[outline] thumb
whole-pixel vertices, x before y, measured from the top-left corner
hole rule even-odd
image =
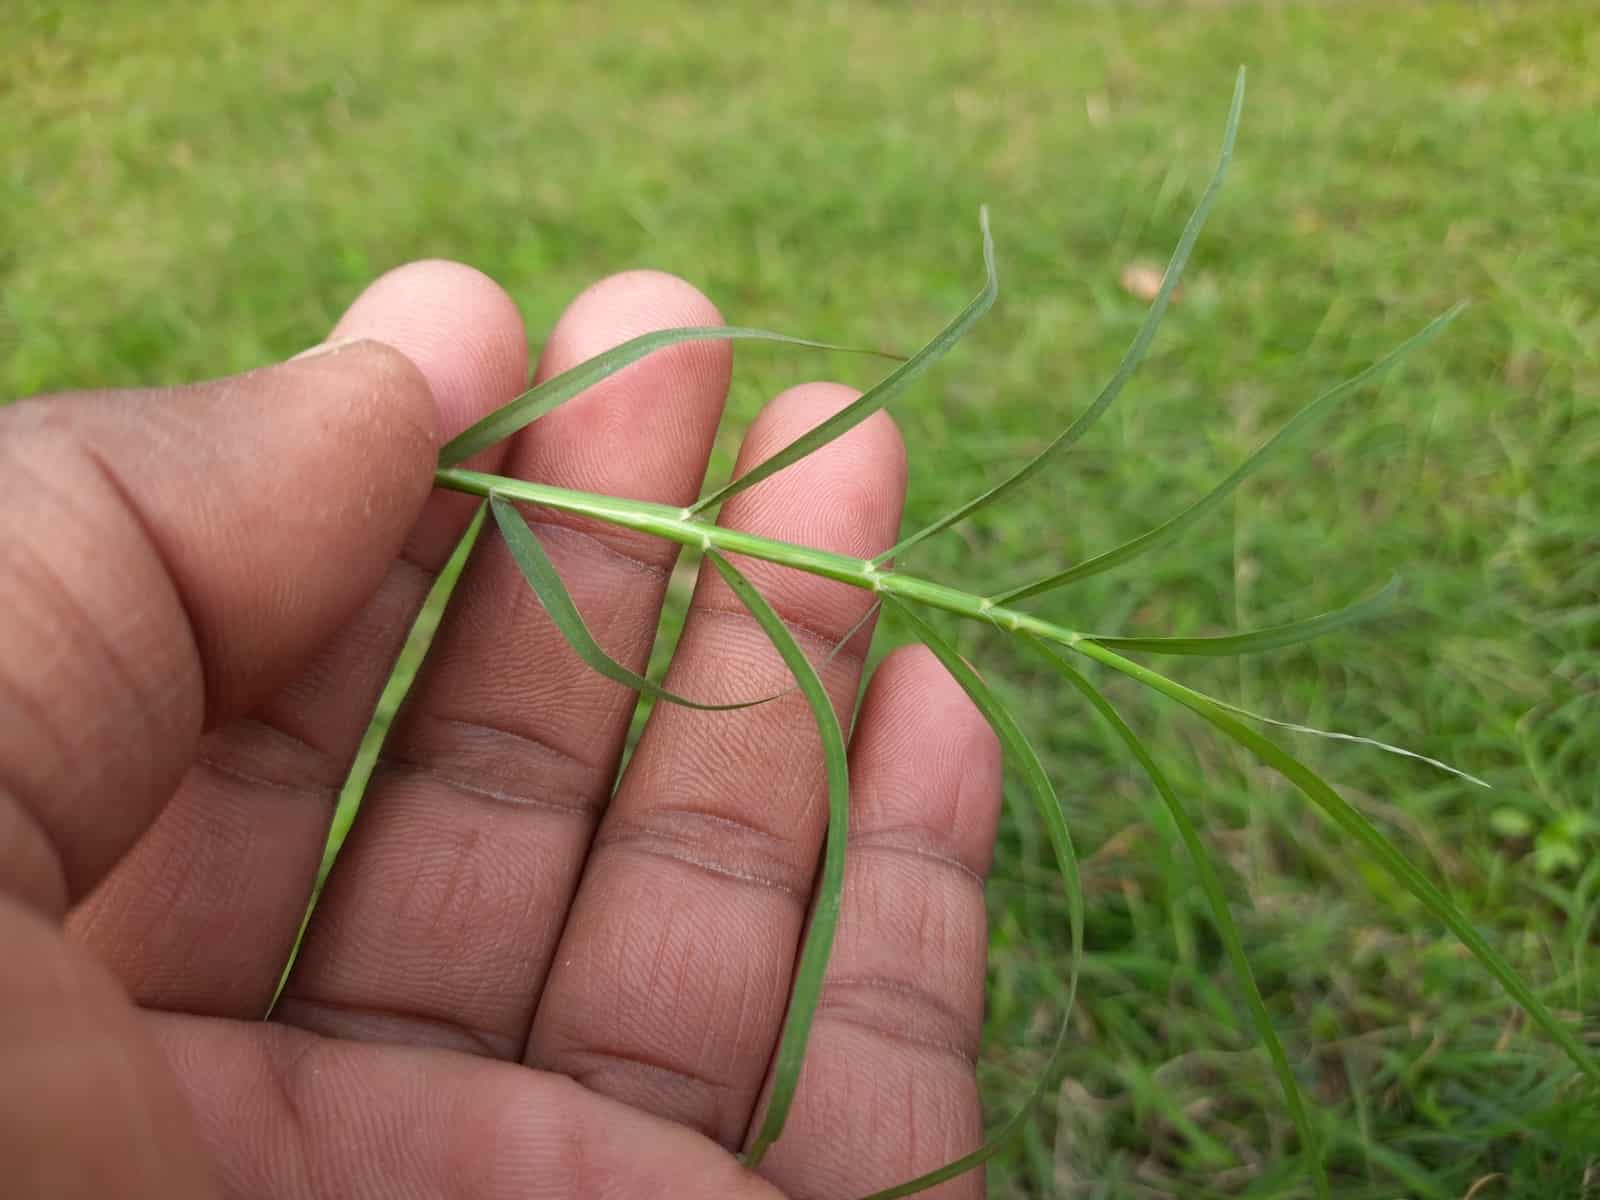
[[[436,411],[426,382],[402,354],[373,341],[325,347],[284,364],[216,382],[156,391],[69,394],[20,402],[0,412],[0,574],[7,582],[6,618],[0,625],[0,888],[55,913],[89,889],[148,825],[189,766],[202,731],[243,710],[292,677],[376,587],[428,495],[435,458]]]

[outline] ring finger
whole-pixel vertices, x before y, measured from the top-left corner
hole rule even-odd
[[[530,1065],[571,1075],[595,1090],[700,1130],[731,1149],[740,1145],[782,1017],[796,949],[806,916],[827,811],[821,747],[805,701],[797,694],[754,708],[719,714],[658,705],[601,827],[534,1022],[525,1057]],[[880,413],[802,461],[730,501],[722,515],[725,525],[843,553],[869,557],[891,544],[899,522],[905,482],[904,448],[890,418]],[[783,662],[714,570],[704,570],[667,683],[675,692],[711,702],[730,702],[780,691],[792,681]],[[864,616],[871,598],[857,589],[768,563],[749,563],[748,576],[786,620],[815,661]],[[835,385],[811,385],[786,392],[765,409],[745,442],[739,469],[747,469],[848,403],[854,393]],[[844,721],[854,704],[868,629],[823,669],[823,679]]]

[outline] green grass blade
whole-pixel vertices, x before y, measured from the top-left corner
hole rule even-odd
[[[1239,68],[1217,167],[1206,189],[1188,221],[1168,263],[1159,290],[1133,340],[1114,373],[1090,406],[1033,459],[1000,483],[909,536],[872,561],[879,564],[902,555],[918,543],[954,525],[1031,479],[1056,455],[1074,445],[1116,399],[1141,364],[1165,314],[1214,201],[1221,188],[1232,156],[1245,91],[1245,68]]]
[[[899,360],[901,356],[794,337],[773,332],[741,327],[686,327],[655,331],[635,338],[583,362],[531,388],[460,433],[440,449],[439,466],[450,467],[512,435],[582,391],[657,350],[687,342],[713,340],[747,340],[766,341],[822,350],[867,354]]]
[[[1237,716],[1290,731],[1331,740],[1343,741],[1371,747],[1390,754],[1415,760],[1483,788],[1493,790],[1488,782],[1446,762],[1370,737],[1323,729],[1279,719],[1255,712],[1208,695],[1209,701]]]
[[[1025,599],[1123,564],[1168,541],[1215,509],[1243,482],[1261,468],[1276,451],[1284,447],[1341,400],[1389,370],[1398,360],[1433,338],[1463,310],[1465,303],[1457,304],[1360,373],[1332,387],[1302,408],[1295,416],[1204,497],[1163,524],[1115,548],[1062,571],[992,596],[993,602],[1003,604]]]
[[[396,711],[403,702],[434,639],[444,611],[484,525],[486,504],[480,504],[424,600],[380,695],[339,794],[311,895],[264,1018],[270,1017],[283,992],[299,954],[317,903],[357,816]]]
[[[1208,637],[1137,637],[1089,635],[1091,640],[1116,650],[1187,656],[1223,656],[1263,652],[1309,641],[1338,629],[1370,618],[1392,607],[1399,590],[1399,578],[1395,577],[1379,591],[1350,605],[1298,621],[1242,633]]]
[[[1090,641],[1077,645],[1076,649],[1191,709],[1295,785],[1339,827],[1360,844],[1370,857],[1455,935],[1524,1010],[1590,1079],[1600,1083],[1600,1065],[1569,1028],[1559,1022],[1521,977],[1485,939],[1449,898],[1378,830],[1313,771],[1264,736],[1238,721],[1223,704]]]
[[[828,790],[829,816],[823,862],[809,925],[797,964],[791,995],[773,1064],[773,1081],[762,1122],[743,1159],[752,1171],[781,1134],[792,1104],[831,955],[839,916],[844,880],[844,858],[848,837],[849,787],[848,754],[843,732],[822,680],[781,618],[747,579],[723,555],[708,549],[706,556],[760,625],[793,674],[815,717],[824,752]]]
[[[1049,837],[1066,887],[1072,952],[1067,999],[1059,1028],[1048,1059],[1021,1105],[974,1151],[938,1169],[901,1184],[872,1194],[867,1200],[889,1200],[919,1192],[969,1171],[991,1158],[1024,1128],[1064,1058],[1083,956],[1084,906],[1078,861],[1060,802],[1037,754],[1011,713],[970,665],[915,610],[891,597],[885,601],[899,612],[962,687],[992,727],[1014,767],[1019,770]]]
[[[699,501],[689,511],[701,513],[796,462],[848,431],[890,402],[945,355],[992,306],[999,290],[993,243],[986,209],[979,211],[986,282],[974,299],[935,337],[847,407],[804,434],[755,467]]]
[[[491,494],[490,504],[496,521],[515,562],[557,628],[580,659],[599,674],[659,700],[701,711],[731,711],[767,703],[787,693],[778,693],[749,701],[719,704],[697,702],[672,692],[609,656],[593,637],[556,568],[521,514],[511,502],[498,494]]]
[[[1269,1056],[1300,1139],[1319,1199],[1326,1200],[1330,1191],[1322,1154],[1320,1139],[1266,1007],[1216,870],[1190,815],[1146,745],[1106,697],[1057,650],[1029,634],[1027,640],[1079,691],[1119,736],[1147,774],[1165,804],[1196,867],[1198,878],[1233,970],[1245,992],[1249,1013]]]

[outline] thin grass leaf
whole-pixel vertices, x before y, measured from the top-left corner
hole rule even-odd
[[[1217,167],[1206,189],[1188,221],[1167,266],[1157,294],[1133,340],[1114,373],[1089,407],[1033,459],[1000,483],[909,536],[873,560],[879,564],[898,557],[922,541],[962,521],[1032,478],[1056,455],[1074,445],[1116,399],[1141,364],[1165,314],[1211,208],[1221,188],[1233,153],[1245,90],[1245,68],[1239,68]]]
[[[1415,898],[1459,939],[1510,995],[1592,1081],[1600,1082],[1600,1065],[1566,1025],[1558,1021],[1505,959],[1490,945],[1449,898],[1358,811],[1309,768],[1267,738],[1239,722],[1225,706],[1208,697],[1093,642],[1082,642],[1074,648],[1188,707],[1292,783],[1365,849],[1372,859]]]
[[[453,551],[435,579],[416,617],[376,704],[338,798],[309,900],[278,982],[263,1018],[270,1018],[291,975],[315,909],[356,818],[395,714],[408,694],[436,634],[445,609],[483,528],[487,505],[480,503]]]
[[[1090,640],[1117,650],[1187,656],[1224,656],[1263,652],[1313,640],[1335,630],[1371,618],[1392,607],[1399,591],[1400,579],[1395,577],[1379,591],[1350,605],[1298,621],[1242,633],[1207,637],[1153,637],[1088,635]]]
[[[899,355],[800,338],[752,328],[719,326],[665,329],[644,334],[583,362],[535,386],[489,414],[449,441],[440,452],[439,467],[450,467],[512,435],[582,391],[657,350],[688,342],[714,340],[747,340],[768,341],[815,349],[899,359]]]
[[[656,699],[692,709],[706,711],[731,711],[765,704],[788,693],[782,692],[747,701],[728,703],[703,703],[678,695],[612,658],[594,639],[552,561],[516,507],[497,492],[489,497],[491,509],[512,557],[557,629],[582,661],[599,674]]]
[[[1338,740],[1368,746],[1390,754],[1415,760],[1488,790],[1493,786],[1483,779],[1443,761],[1374,738],[1318,728],[1288,721],[1261,714],[1209,695],[1209,701],[1237,716],[1290,731],[1331,740]]]
[[[695,515],[718,505],[730,497],[788,467],[848,431],[886,405],[937,362],[966,334],[972,325],[990,310],[999,291],[993,243],[986,208],[979,210],[986,278],[983,288],[965,308],[927,344],[844,409],[788,444],[769,458],[716,491],[700,499],[689,511]]]
[[[821,678],[781,618],[753,586],[723,555],[708,549],[706,556],[760,625],[789,668],[814,715],[823,748],[828,788],[829,816],[823,862],[808,930],[797,964],[788,1007],[772,1069],[772,1086],[760,1127],[744,1157],[745,1165],[753,1171],[781,1134],[791,1108],[832,951],[843,893],[845,851],[848,839],[849,787],[848,756],[843,731]]]
[[[1216,870],[1190,814],[1143,741],[1127,723],[1105,695],[1054,648],[1030,635],[1024,635],[1029,643],[1059,670],[1063,677],[1082,694],[1125,743],[1160,794],[1195,865],[1198,877],[1234,972],[1244,990],[1251,1018],[1267,1051],[1300,1139],[1319,1200],[1327,1200],[1329,1189],[1320,1139],[1263,999]]]
[[[1066,887],[1072,952],[1067,999],[1058,1032],[1047,1061],[1021,1105],[974,1151],[938,1169],[901,1184],[872,1194],[867,1200],[890,1200],[919,1192],[967,1172],[991,1158],[1023,1129],[1057,1073],[1065,1054],[1083,954],[1084,906],[1078,861],[1060,802],[1035,750],[1009,710],[959,653],[911,607],[890,597],[886,602],[899,612],[962,687],[992,727],[1014,767],[1019,770],[1051,842]]]
[[[1429,323],[1424,328],[1358,374],[1334,386],[1303,407],[1294,417],[1205,496],[1161,525],[1113,549],[1054,574],[990,597],[997,605],[1019,601],[1121,565],[1170,540],[1220,505],[1239,485],[1261,468],[1275,452],[1285,446],[1345,397],[1386,372],[1403,357],[1433,338],[1466,307],[1463,301]]]

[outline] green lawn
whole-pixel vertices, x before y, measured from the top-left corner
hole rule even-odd
[[[1095,394],[1143,314],[1119,280],[1128,263],[1163,260],[1211,170],[1236,64],[1252,82],[1233,173],[1150,360],[1118,405],[1070,457],[1011,503],[916,551],[917,571],[984,589],[1117,544],[1196,498],[1293,411],[1463,298],[1473,305],[1445,336],[1362,396],[1175,548],[1047,599],[1039,609],[1081,629],[1185,634],[1265,624],[1334,607],[1401,572],[1408,591],[1400,615],[1312,646],[1241,661],[1171,660],[1178,677],[1275,715],[1395,741],[1488,778],[1492,793],[1369,749],[1282,734],[1449,890],[1553,1006],[1600,1046],[1600,861],[1600,36],[1590,2],[1262,4],[822,6],[802,17],[767,6],[590,5],[568,13],[516,3],[22,4],[0,37],[0,393],[183,380],[257,365],[312,344],[372,275],[414,256],[459,257],[505,282],[537,334],[587,281],[627,266],[654,265],[696,281],[732,321],[854,343],[915,347],[962,305],[981,280],[975,212],[991,204],[1003,274],[997,310],[897,412],[914,454],[910,526],[923,523],[1036,450]],[[1286,787],[1182,716],[1112,684],[1204,825],[1272,1011],[1324,1133],[1339,1197],[1578,1197],[1600,1187],[1600,1116],[1566,1064],[1451,940]],[[1004,646],[962,633],[964,647],[1018,706],[1061,790],[1086,864],[1090,948],[1068,1078],[1029,1135],[990,1172],[997,1197],[1308,1196],[1291,1127],[1177,837],[1134,765],[1073,696]],[[1064,909],[1038,832],[1008,822],[991,895],[995,942],[985,1083],[998,1116],[1041,1062],[1066,975]],[[764,395],[819,372],[866,384],[870,362],[741,348],[726,455]]]

